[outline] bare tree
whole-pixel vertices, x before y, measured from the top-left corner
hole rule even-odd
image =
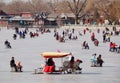
[[[109,1],[111,0],[97,0],[95,3],[95,8],[101,12],[104,13],[105,18],[109,20],[110,24],[112,24],[112,23],[117,21],[120,17],[120,10],[119,12],[120,8],[120,5],[119,7],[120,1],[118,0],[111,1],[113,0]],[[97,4],[96,5],[96,3],[97,3]]]
[[[48,11],[48,6],[46,2],[43,1],[45,0],[29,0],[28,2],[30,7],[32,11],[37,13],[41,11]]]
[[[57,10],[59,4],[57,0],[50,0],[48,3],[49,8],[51,13],[57,13],[58,12],[58,8]]]
[[[46,2],[43,1],[45,0],[30,0],[26,1],[20,0],[12,0],[11,2],[7,3],[7,4],[4,9],[5,10],[8,12],[13,13],[26,12],[37,13],[41,11],[49,11],[49,8]],[[0,6],[1,6],[1,5],[0,4]]]
[[[59,13],[70,13],[70,11],[68,5],[67,6],[65,1],[60,1],[60,2],[56,4],[56,12]]]
[[[6,10],[11,13],[18,13],[26,11],[25,10],[24,6],[24,2],[21,0],[14,0],[6,5]]]
[[[6,5],[3,1],[4,0],[0,0],[0,10],[4,10],[4,9]]]
[[[79,24],[77,23],[79,23],[78,20],[81,13],[83,13],[83,9],[85,8],[87,1],[88,0],[70,0],[68,1],[69,0],[65,1],[67,2],[67,4],[71,11],[75,16],[75,23]]]

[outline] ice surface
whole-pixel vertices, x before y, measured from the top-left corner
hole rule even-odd
[[[94,45],[90,38],[91,34],[92,33],[87,32],[87,34],[83,36],[78,36],[78,40],[68,40],[64,43],[61,43],[55,40],[54,36],[54,32],[52,28],[51,31],[51,33],[39,34],[39,37],[31,38],[30,39],[29,34],[27,35],[25,39],[20,39],[19,37],[15,40],[14,41],[12,37],[15,31],[12,29],[6,30],[8,29],[1,29],[0,34],[0,83],[120,83],[120,54],[109,52],[109,43],[103,43],[102,40],[102,30],[99,35],[95,30],[94,30],[96,38],[100,41],[100,45],[98,47],[94,46]],[[58,49],[62,52],[72,52],[75,57],[76,60],[78,58],[84,61],[83,62],[81,65],[82,69],[83,67],[82,74],[70,74],[54,75],[38,74],[36,75],[32,74],[34,71],[34,69],[39,67],[41,66],[39,65],[44,63],[44,59],[40,56],[41,53],[47,51],[52,51],[54,52],[58,50]],[[14,55],[16,63],[19,59],[20,60],[23,66],[23,71],[25,72],[20,73],[10,72],[10,68],[9,63],[12,56]],[[103,67],[90,67],[90,58],[93,53],[101,54],[105,62],[104,61]],[[82,49],[81,45],[84,40],[86,40],[88,43],[90,47],[90,49],[88,50]],[[11,42],[12,49],[6,49],[5,45],[4,47],[4,42],[6,39]],[[120,36],[112,36],[111,39],[111,41],[113,41],[120,45]],[[58,67],[61,66],[61,59],[54,59]],[[76,31],[75,29],[75,34],[78,35],[78,31],[81,31],[82,33],[82,29],[77,29]],[[59,33],[62,34],[62,29],[58,29]],[[28,29],[31,31],[36,31],[36,29]]]

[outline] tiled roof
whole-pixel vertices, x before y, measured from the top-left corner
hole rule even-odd
[[[8,16],[8,14],[7,14],[2,10],[0,10],[0,16]]]

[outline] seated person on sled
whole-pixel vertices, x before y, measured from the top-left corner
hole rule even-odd
[[[53,73],[51,72],[55,71],[55,64],[52,58],[49,58],[46,63],[45,67],[43,68],[43,72]]]
[[[101,56],[100,54],[97,58],[97,65],[101,67],[102,67],[103,62],[104,62],[101,57]]]
[[[91,67],[95,67],[97,63],[96,54],[96,53],[92,55],[91,60]]]
[[[92,62],[91,67],[102,67],[103,62],[104,62],[101,57],[101,55],[99,55],[96,59],[96,53],[92,55],[91,60],[91,64]]]
[[[99,42],[96,38],[94,41],[94,45],[97,46],[99,45]]]
[[[17,68],[19,72],[22,72],[22,66],[20,61],[18,61],[17,64]]]
[[[72,56],[70,62],[70,69],[71,67],[72,71],[77,70],[81,70],[83,69],[79,67],[79,64],[83,62],[82,61],[78,59],[76,61],[74,60],[74,56]]]
[[[7,48],[12,48],[9,41],[7,39],[4,43]]]
[[[11,71],[13,71],[18,72],[17,67],[15,63],[14,57],[12,57],[10,63]]]
[[[19,60],[16,66],[15,62],[14,57],[12,57],[10,63],[11,71],[14,72],[22,72],[22,66]]]
[[[89,46],[87,42],[85,40],[82,45],[82,49],[89,49]]]
[[[78,66],[82,63],[82,60],[77,59],[75,62],[74,56],[70,56],[72,57],[67,61],[64,61],[63,64],[63,70],[65,74],[65,72],[70,73],[78,71],[76,70],[80,71],[83,69]]]

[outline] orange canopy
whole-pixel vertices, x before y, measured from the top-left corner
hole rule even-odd
[[[59,52],[61,53],[57,52],[43,52],[41,55],[42,57],[47,58],[61,58],[66,56],[71,55],[71,53],[67,53]]]

